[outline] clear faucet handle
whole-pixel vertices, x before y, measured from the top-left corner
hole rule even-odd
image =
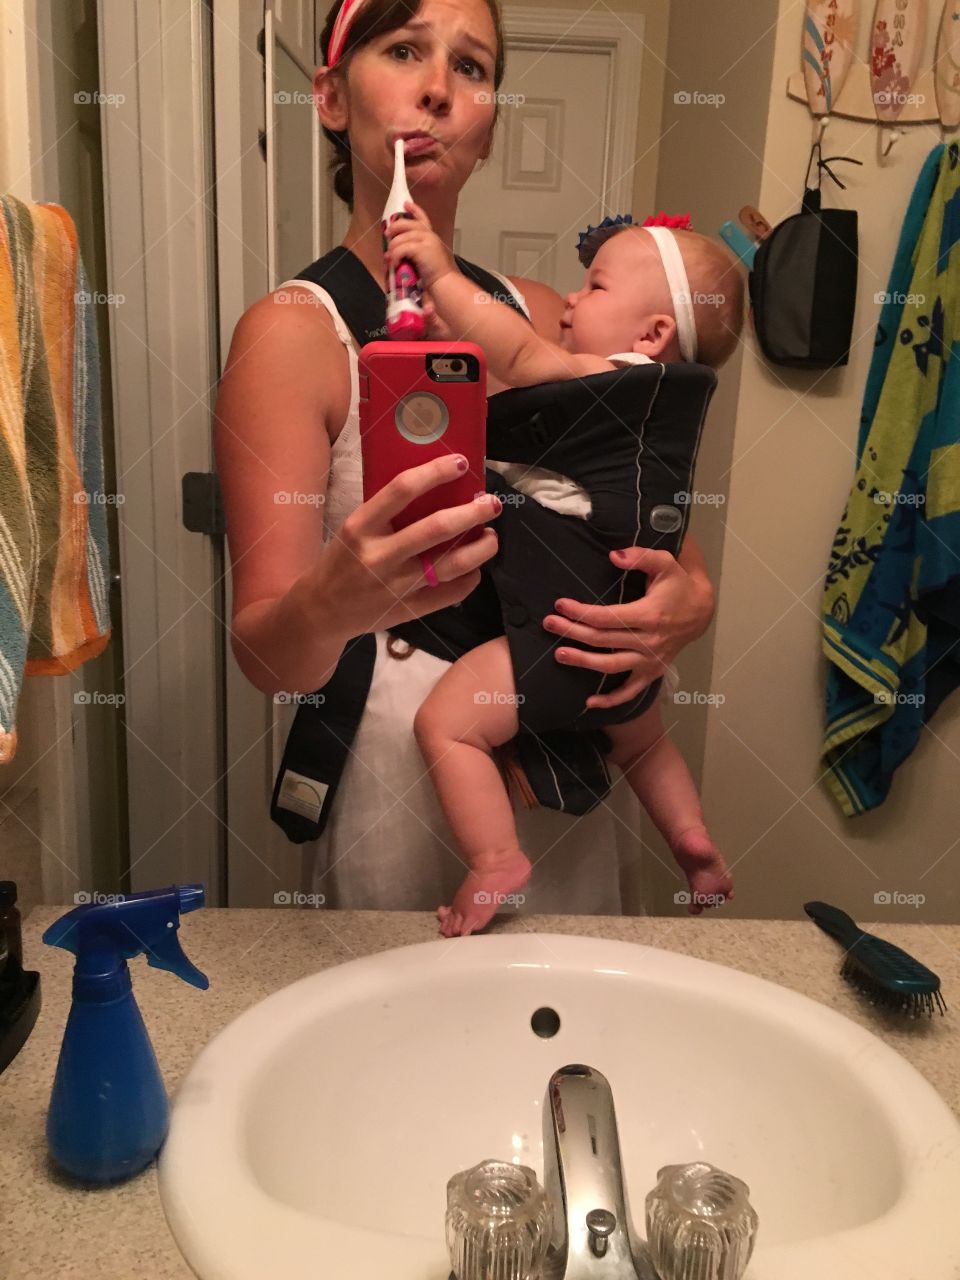
[[[743,1181],[704,1161],[666,1166],[658,1171],[658,1184],[646,1197],[647,1242],[652,1261],[661,1280],[741,1280],[753,1252],[759,1218],[749,1202],[749,1188]]]
[[[549,1241],[550,1208],[543,1189],[531,1168],[497,1160],[486,1160],[472,1168],[454,1175],[447,1183],[446,1239],[455,1280],[539,1280]]]

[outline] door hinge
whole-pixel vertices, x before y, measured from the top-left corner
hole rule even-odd
[[[185,473],[182,478],[182,519],[184,527],[191,532],[202,533],[212,537],[223,537],[225,533],[225,517],[219,480],[215,473]]]

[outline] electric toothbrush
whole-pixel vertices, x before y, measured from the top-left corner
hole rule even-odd
[[[422,301],[422,285],[414,264],[409,259],[402,259],[396,267],[386,271],[387,306],[386,327],[390,340],[417,341],[426,336],[426,324]],[[395,169],[392,187],[384,211],[382,221],[384,254],[389,246],[385,230],[398,217],[411,217],[405,208],[405,202],[411,199],[406,177],[404,140],[399,138],[395,141]]]

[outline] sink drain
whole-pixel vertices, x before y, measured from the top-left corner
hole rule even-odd
[[[532,1029],[536,1035],[542,1038],[553,1038],[560,1029],[560,1018],[556,1011],[549,1007],[540,1007],[533,1014],[530,1021]]]

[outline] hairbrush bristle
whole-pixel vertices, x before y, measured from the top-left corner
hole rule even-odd
[[[935,1007],[939,1009],[942,1017],[948,1007],[939,989],[926,992],[908,992],[892,990],[880,984],[875,977],[864,969],[852,951],[845,957],[841,970],[841,976],[862,994],[868,997],[871,1003],[913,1017],[921,1016],[924,1012],[932,1018]]]

